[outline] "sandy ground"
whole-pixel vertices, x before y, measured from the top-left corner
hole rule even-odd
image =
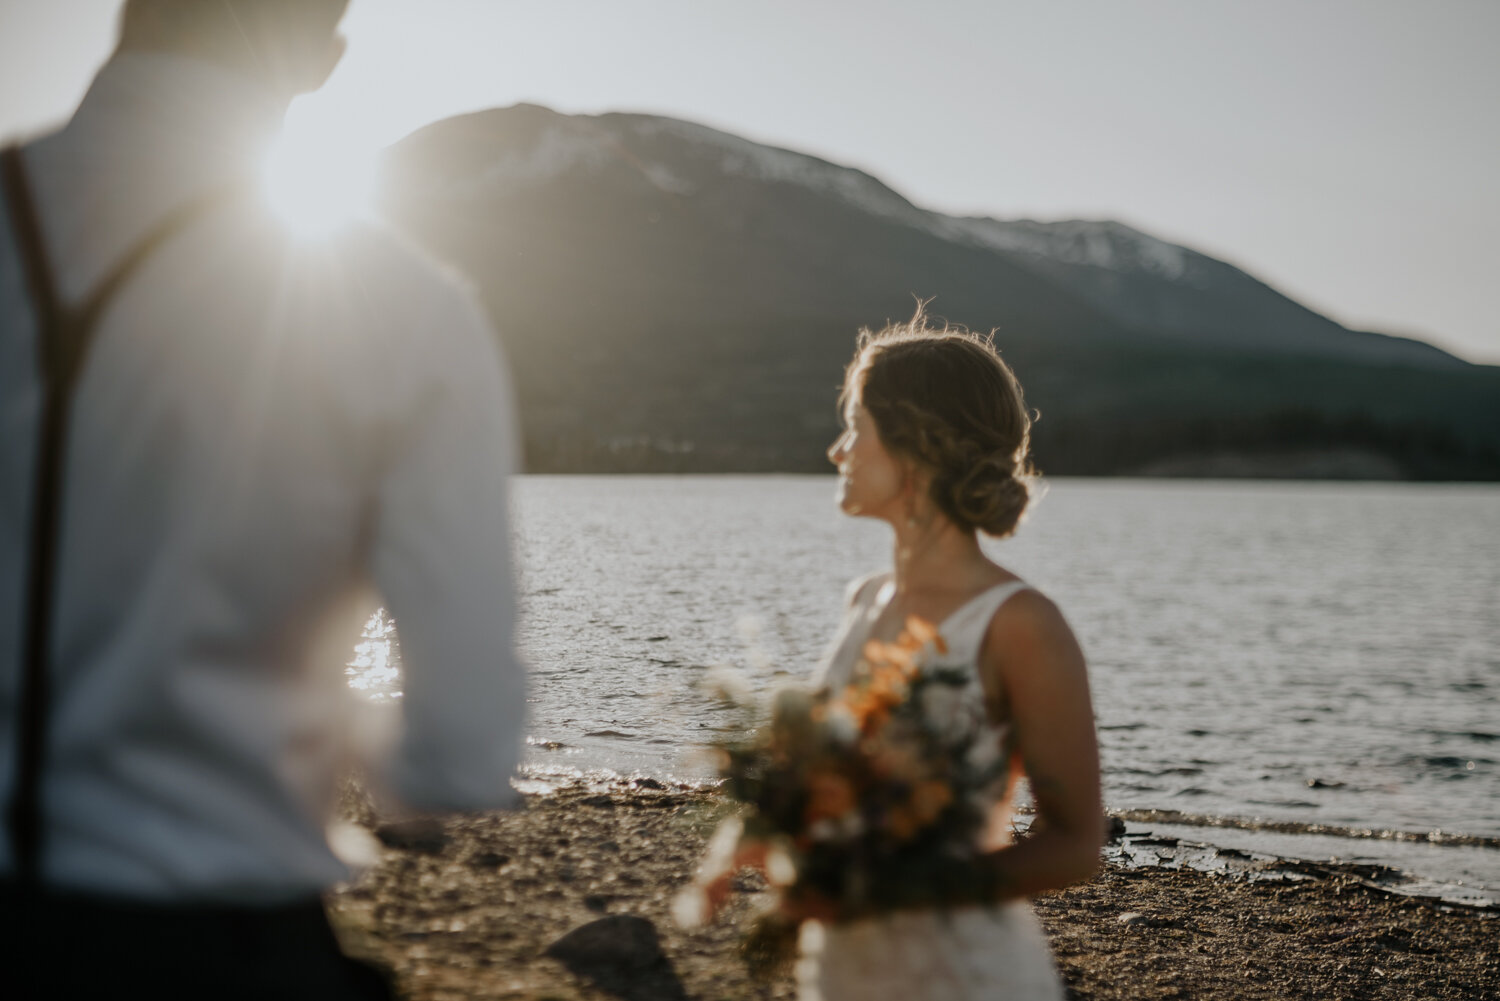
[[[569,789],[528,798],[520,811],[378,828],[358,806],[351,809],[386,842],[379,863],[329,897],[329,912],[348,951],[388,967],[403,997],[426,999],[702,999],[706,1001],[794,998],[789,978],[757,983],[735,953],[746,918],[763,898],[763,884],[747,872],[738,880],[736,899],[715,924],[691,932],[676,927],[670,916],[671,897],[689,875],[725,804],[712,793],[645,782],[645,786]],[[1089,882],[1035,901],[1071,998],[1356,999],[1500,999],[1500,914],[1390,895],[1351,870],[1324,867],[1297,881],[1259,879],[1253,868],[1230,874],[1107,866]]]

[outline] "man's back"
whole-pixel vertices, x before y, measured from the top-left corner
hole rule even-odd
[[[506,479],[515,460],[509,390],[487,325],[469,297],[391,235],[364,228],[325,245],[296,244],[276,228],[252,198],[238,198],[213,211],[153,254],[114,299],[97,331],[72,410],[51,660],[54,693],[43,787],[44,873],[51,884],[129,898],[255,902],[304,897],[343,875],[322,839],[338,767],[344,761],[342,647],[355,597],[366,582],[377,585],[402,628],[407,733],[393,780],[412,805],[446,808],[500,805],[520,747],[525,681],[514,655]],[[238,76],[192,60],[148,54],[119,57],[104,71],[71,125],[25,151],[62,295],[74,301],[174,205],[234,178],[274,117]],[[35,327],[8,218],[0,249],[0,620],[0,795],[7,799],[16,779],[13,731],[38,403]],[[8,846],[0,850],[0,873],[12,867]]]

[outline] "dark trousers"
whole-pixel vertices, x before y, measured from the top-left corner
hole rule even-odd
[[[386,978],[374,969],[342,955],[319,899],[273,907],[186,906],[149,904],[69,894],[29,892],[0,882],[0,988],[0,997],[17,1001],[132,998],[204,1001],[387,1001],[393,997]]]

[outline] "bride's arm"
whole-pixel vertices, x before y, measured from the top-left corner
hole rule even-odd
[[[1037,815],[1031,836],[986,856],[1002,897],[1023,896],[1081,881],[1097,871],[1104,829],[1094,720],[1083,653],[1060,611],[1047,597],[1029,589],[1008,600],[990,622],[979,665],[990,702],[1001,706],[1012,729],[1013,747],[1029,780]]]

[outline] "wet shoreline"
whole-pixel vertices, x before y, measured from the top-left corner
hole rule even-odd
[[[1196,871],[1241,874],[1248,878],[1294,880],[1311,873],[1327,876],[1340,874],[1361,880],[1371,889],[1445,905],[1453,905],[1500,913],[1500,886],[1434,879],[1389,861],[1391,853],[1383,853],[1380,861],[1360,859],[1344,849],[1346,837],[1312,833],[1283,833],[1274,829],[1246,828],[1235,825],[1201,825],[1166,823],[1125,823],[1121,818],[1136,812],[1122,811],[1112,815],[1124,825],[1124,834],[1105,849],[1105,860],[1130,868],[1192,869]],[[1455,844],[1471,854],[1484,853],[1484,862],[1495,864],[1494,849]],[[1322,845],[1332,851],[1318,858],[1314,849]]]
[[[1384,891],[1447,903],[1500,910],[1500,837],[1434,830],[1420,831],[1255,818],[1193,814],[1166,809],[1112,808],[1107,811],[1120,831],[1129,831],[1125,844],[1163,839],[1181,843],[1183,849],[1157,853],[1155,862],[1140,852],[1125,852],[1118,838],[1105,858],[1130,867],[1194,868],[1203,871],[1241,871],[1252,861],[1259,869],[1273,870],[1279,863],[1290,870],[1309,865],[1341,867],[1376,879]],[[632,780],[606,767],[588,770],[531,765],[519,785],[523,791],[544,794],[579,783],[603,789]],[[716,780],[658,777],[651,780],[711,794],[717,785]],[[1023,831],[1030,821],[1024,803],[1016,826]]]
[[[1311,822],[1284,821],[1260,818],[1249,820],[1243,818],[1193,814],[1161,809],[1124,809],[1110,812],[1125,821],[1261,831],[1289,834],[1324,835],[1346,838],[1437,844],[1500,849],[1500,836],[1476,835],[1439,830],[1419,831],[1371,827],[1359,827]]]

